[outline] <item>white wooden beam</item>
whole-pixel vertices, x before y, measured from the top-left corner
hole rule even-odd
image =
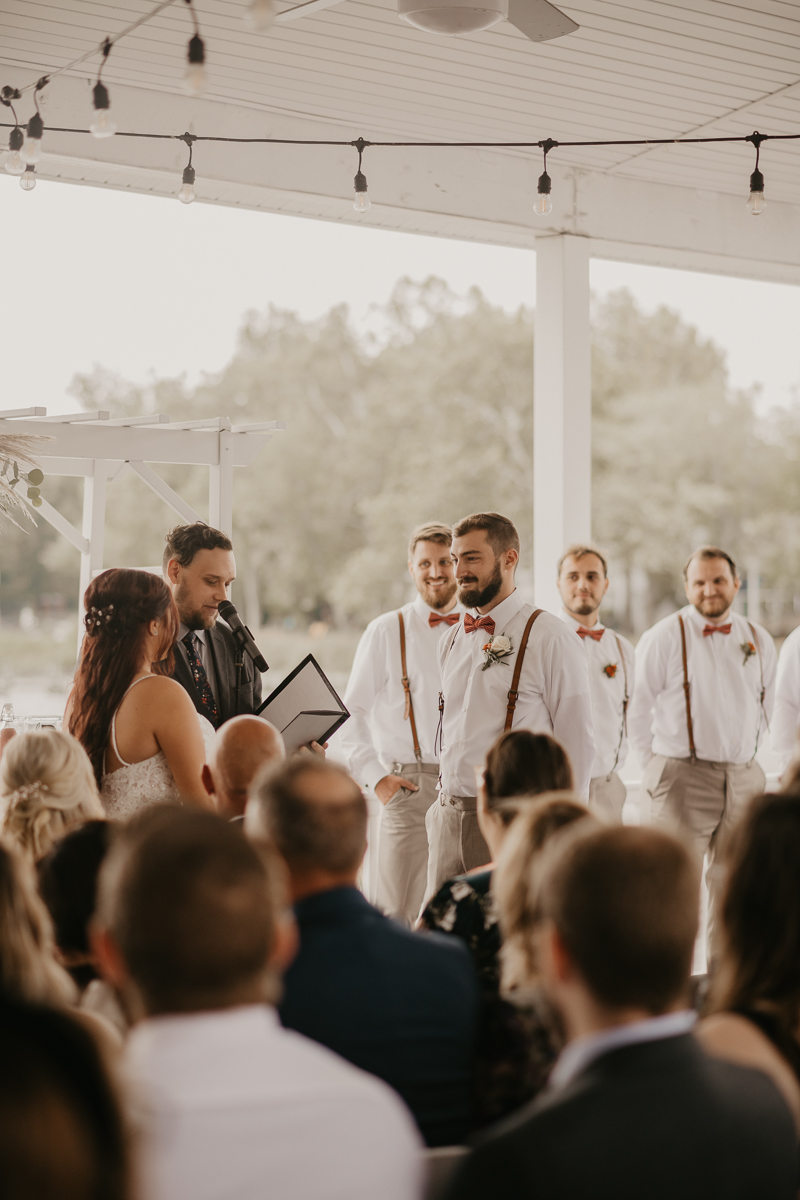
[[[202,520],[199,514],[186,502],[159,476],[145,462],[129,461],[128,465],[147,485],[152,491],[188,523],[191,523]]]
[[[78,645],[80,650],[83,633],[83,602],[85,593],[94,575],[103,568],[105,516],[108,469],[108,463],[102,459],[94,462],[93,475],[85,477],[84,486],[83,519],[82,528],[83,536],[86,541],[86,547],[81,556],[79,592],[79,622]]]
[[[31,508],[34,516],[43,518],[67,540],[82,555],[89,553],[89,542],[66,518],[45,499],[41,497],[42,502],[40,508],[34,508],[26,498],[22,497]]]
[[[232,512],[233,462],[233,444],[236,435],[223,431],[218,434],[219,444],[218,463],[209,467],[209,525],[231,536],[233,516]]]
[[[57,422],[14,420],[4,421],[0,419],[0,432],[50,436],[54,440],[37,452],[37,459],[41,459],[43,471],[48,472],[47,459],[51,456],[55,459],[71,458],[176,463],[209,465],[219,461],[219,433],[212,431],[171,429],[165,426],[143,427],[120,426],[111,421],[95,424],[61,424]],[[228,449],[234,466],[247,466],[267,443],[270,435],[256,433],[236,434],[234,430],[230,435],[233,439]]]
[[[537,300],[535,319],[534,372],[534,590],[537,603],[550,611],[559,611],[560,599],[555,583],[557,562],[567,543],[589,540],[591,533],[591,398],[589,248],[587,240],[565,235],[540,240],[536,258]]]

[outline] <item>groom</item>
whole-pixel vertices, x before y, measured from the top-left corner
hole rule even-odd
[[[174,649],[174,677],[188,693],[199,713],[208,718],[216,729],[236,714],[254,713],[261,703],[261,676],[245,653],[238,698],[236,694],[236,643],[227,625],[218,619],[218,605],[229,598],[236,571],[232,543],[227,535],[200,522],[175,527],[167,534],[163,560],[163,574],[174,598],[180,620],[178,639]]]

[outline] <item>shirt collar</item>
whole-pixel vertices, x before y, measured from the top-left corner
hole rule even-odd
[[[580,1037],[569,1043],[560,1055],[550,1076],[550,1085],[557,1088],[564,1087],[585,1070],[598,1058],[613,1050],[626,1046],[661,1040],[686,1034],[692,1030],[697,1019],[696,1013],[689,1010],[683,1010],[604,1030],[598,1033]]]
[[[178,640],[182,642],[189,632],[193,632],[203,645],[205,645],[207,632],[205,629],[191,630],[181,621],[179,627]]]
[[[695,606],[690,604],[683,608],[680,615],[691,620],[701,629],[711,622],[696,609]],[[735,611],[731,611],[725,623],[729,622],[733,625],[736,615]]]
[[[590,628],[593,630],[605,630],[605,627],[599,619],[594,626],[584,626],[583,623],[577,620],[563,608],[559,615],[564,623],[569,624],[575,631],[579,628]]]
[[[524,601],[518,589],[515,589],[513,593],[498,605],[485,614],[495,622],[495,632],[502,633],[502,626],[510,621],[523,606]],[[477,609],[469,609],[477,621],[483,615],[478,613]]]

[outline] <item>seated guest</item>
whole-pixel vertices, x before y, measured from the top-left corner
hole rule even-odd
[[[104,820],[92,820],[73,830],[58,842],[38,865],[39,890],[52,919],[59,957],[81,994],[89,983],[98,978],[89,942],[89,926],[96,904],[97,877],[108,847],[113,824]]]
[[[30,863],[13,844],[7,841],[0,841],[0,993],[27,1001],[57,1006],[73,1004],[77,998],[77,991],[69,976],[56,959],[52,924],[47,910],[36,890],[34,871]]]
[[[87,821],[105,817],[90,761],[81,744],[70,734],[53,729],[43,729],[15,737],[8,743],[0,760],[0,806],[4,809],[0,834],[13,840],[36,862],[43,857],[57,840],[71,829]]]
[[[478,783],[478,824],[495,862],[511,823],[528,798],[542,793],[572,790],[572,774],[566,754],[552,736],[513,729],[501,735],[488,752],[482,778]],[[497,910],[491,885],[493,870],[490,864],[445,882],[423,911],[420,921],[422,927],[451,934],[462,939],[472,952],[482,989],[495,993],[499,985],[499,951],[501,942]],[[503,804],[511,798],[518,800],[515,805]]]
[[[244,823],[249,834],[266,834],[287,862],[301,945],[285,976],[280,1012],[284,1025],[302,1032],[392,1085],[408,1104],[429,1146],[448,1145],[463,1139],[469,1126],[472,1053],[478,1010],[478,988],[469,954],[459,940],[415,933],[388,918],[369,904],[355,884],[366,847],[367,804],[355,781],[342,767],[302,757],[265,773],[255,785]]]
[[[800,1127],[800,853],[800,805],[796,796],[768,795],[756,800],[732,836],[721,914],[721,954],[715,965],[708,1008],[712,1014],[699,1025],[699,1038],[709,1053],[765,1071],[782,1091]]]
[[[117,1097],[92,1038],[63,1013],[3,996],[0,1003],[0,1195],[6,1200],[130,1200],[133,1192],[129,1162],[128,1142]]]
[[[272,1005],[279,988],[279,969],[294,947],[294,926],[282,901],[283,864],[252,846],[239,828],[208,812],[164,806],[146,811],[119,834],[101,871],[94,939],[103,970],[141,1020],[129,1035],[127,1063],[140,1115],[142,1200],[343,1200],[415,1200],[418,1193],[419,1141],[408,1114],[390,1089],[308,1039],[282,1028]]]
[[[565,1025],[568,1043],[552,1073],[549,1089],[528,1106],[480,1136],[474,1150],[457,1171],[446,1194],[453,1200],[535,1197],[539,1200],[676,1200],[789,1200],[797,1195],[797,1143],[791,1115],[776,1087],[765,1074],[707,1056],[691,1032],[694,1016],[685,1006],[698,917],[699,869],[689,849],[672,836],[657,830],[619,826],[583,832],[579,826],[554,838],[543,869],[540,900],[542,919],[538,932],[540,968],[544,984]]]
[[[250,785],[257,774],[266,764],[285,759],[285,748],[280,732],[266,720],[254,715],[240,715],[229,720],[218,729],[211,747],[207,764],[203,768],[203,783],[207,791],[214,799],[217,812],[230,820],[239,821],[243,819]]]

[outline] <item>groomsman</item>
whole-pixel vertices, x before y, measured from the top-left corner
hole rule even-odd
[[[703,546],[693,552],[683,571],[688,606],[660,621],[641,637],[636,650],[636,694],[629,718],[630,740],[646,767],[645,785],[651,798],[651,817],[655,824],[679,824],[691,840],[699,857],[709,854],[708,882],[713,903],[720,875],[716,852],[752,798],[764,790],[766,776],[754,757],[768,726],[773,706],[777,658],[772,638],[764,628],[731,611],[740,583],[732,557],[716,546]]]
[[[490,854],[477,824],[477,771],[482,769],[487,751],[503,731],[517,727],[552,734],[568,752],[577,791],[588,794],[594,751],[591,702],[586,656],[578,638],[556,617],[524,602],[515,586],[515,573],[519,558],[519,536],[512,522],[498,513],[478,513],[465,518],[454,526],[452,552],[460,602],[468,609],[461,624],[442,638],[439,647],[442,695],[440,700],[441,770],[439,798],[427,815],[430,849],[426,895],[431,896],[446,879],[489,862]]]
[[[789,762],[798,750],[798,736],[800,732],[800,626],[785,639],[778,660],[774,712],[771,723],[771,747],[777,759],[780,772],[784,772]]]
[[[634,687],[634,648],[628,640],[603,626],[599,618],[599,609],[609,586],[606,559],[596,548],[583,545],[571,545],[559,561],[557,584],[564,606],[560,616],[582,641],[586,652],[591,693],[595,746],[596,750],[589,793],[589,807],[599,818],[612,823],[621,822],[626,789],[617,771],[624,766],[628,753],[627,714]]]
[[[415,921],[424,896],[428,854],[425,815],[435,799],[439,767],[434,746],[438,713],[439,677],[437,650],[443,631],[450,631],[460,620],[450,548],[452,536],[449,526],[431,522],[416,529],[409,540],[408,569],[419,592],[414,601],[372,620],[360,640],[344,700],[351,715],[339,736],[351,773],[362,785],[370,787],[383,805],[378,843],[375,903],[388,914]]]

